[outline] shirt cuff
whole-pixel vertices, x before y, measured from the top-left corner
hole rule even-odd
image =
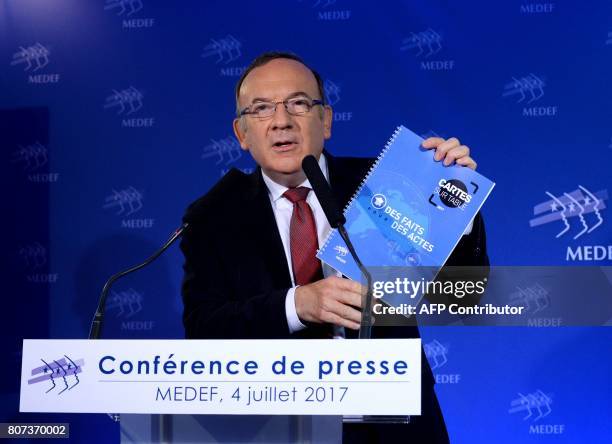
[[[469,224],[466,228],[464,232],[463,231],[463,235],[468,235],[472,232],[473,226],[473,220],[471,220]]]
[[[295,291],[297,287],[293,287],[288,290],[285,301],[285,305],[286,315],[290,333],[297,332],[307,327],[303,324],[302,324],[297,314],[295,303]]]

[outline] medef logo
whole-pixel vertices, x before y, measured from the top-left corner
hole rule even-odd
[[[541,100],[544,96],[544,90],[547,85],[545,80],[542,76],[531,73],[521,77],[512,77],[511,81],[504,85],[504,89],[502,93],[502,97],[515,99],[516,103],[523,105],[522,112],[522,117],[552,117],[557,115],[558,111],[558,106],[528,106],[533,103]]]
[[[541,390],[537,390],[527,394],[518,393],[518,397],[514,399],[510,402],[510,408],[507,413],[521,415],[523,421],[531,422],[528,429],[530,434],[563,434],[565,429],[565,424],[545,424],[541,423],[553,412],[551,406],[553,402],[552,398],[552,394],[546,394]]]
[[[26,270],[26,280],[31,283],[38,284],[50,284],[58,282],[58,273],[47,273],[48,255],[47,249],[39,242],[33,242],[35,243],[19,247],[18,254],[21,258]]]
[[[525,14],[549,14],[553,12],[555,8],[555,3],[544,3],[538,2],[536,3],[526,3],[520,5],[520,13]]]
[[[436,383],[445,384],[455,384],[459,382],[461,378],[461,375],[456,373],[439,373],[439,369],[447,364],[448,360],[447,355],[449,351],[449,348],[438,341],[435,339],[422,345],[427,359],[430,365],[432,371],[436,370],[435,375]]]
[[[324,93],[328,104],[333,107],[335,105],[340,102],[341,96],[341,86],[329,79],[324,80]],[[351,111],[336,111],[334,108],[333,115],[333,120],[341,122],[351,121],[353,112]]]
[[[12,163],[20,164],[27,175],[27,180],[34,183],[48,183],[57,182],[59,178],[59,173],[45,173],[39,172],[41,168],[48,164],[48,150],[45,146],[38,142],[32,144],[23,146],[19,145],[17,150],[13,152],[11,160]]]
[[[105,11],[114,11],[119,16],[124,16],[129,17],[143,9],[143,4],[142,0],[106,0],[104,8]]]
[[[527,325],[531,327],[558,327],[562,325],[562,318],[556,317],[541,317],[541,312],[545,312],[547,308],[551,305],[551,299],[548,291],[543,286],[536,282],[525,287],[516,287],[517,291],[510,294],[510,305],[524,307],[524,313],[531,315],[527,321]]]
[[[149,331],[154,329],[155,322],[151,320],[137,320],[133,318],[135,315],[140,314],[143,310],[144,295],[141,293],[131,288],[127,290],[117,292],[113,291],[110,296],[109,303],[107,307],[109,311],[116,311],[116,318],[121,320],[121,330],[126,331]]]
[[[48,360],[40,359],[44,364],[31,370],[32,379],[28,379],[28,385],[41,384],[45,390],[44,394],[55,394],[60,395],[68,390],[72,390],[80,383],[79,374],[83,372],[84,359],[71,359],[67,354],[59,359]]]
[[[539,283],[523,288],[517,286],[517,291],[510,294],[510,300],[512,305],[519,306],[523,306],[525,312],[535,314],[547,308],[550,304],[550,298],[547,290],[542,287]]]
[[[419,66],[421,70],[434,71],[449,71],[454,69],[455,65],[455,60],[432,60],[431,58],[439,53],[443,48],[442,43],[443,39],[440,33],[430,28],[426,30],[418,32],[411,32],[410,36],[403,39],[400,48],[401,51],[410,51],[417,59],[421,59]]]
[[[604,189],[594,192],[579,184],[578,188],[568,193],[556,194],[545,191],[549,199],[534,206],[534,218],[529,221],[530,227],[535,227],[551,223],[559,225],[559,230],[555,233],[555,238],[571,241],[582,239],[600,228],[605,221],[603,211],[606,207],[605,202],[608,198],[608,191]],[[574,248],[567,246],[566,261],[591,261],[612,260],[612,245],[581,245]]]
[[[215,165],[225,164],[226,166],[236,161],[242,157],[242,150],[236,138],[232,136],[229,136],[223,139],[210,139],[211,143],[205,146],[201,155],[201,159],[215,159]]]
[[[215,64],[225,65],[219,69],[219,75],[223,77],[238,77],[242,75],[246,69],[246,66],[225,66],[239,59],[242,54],[242,43],[232,35],[228,35],[221,38],[210,39],[210,41],[204,48],[201,57],[207,59],[214,60]]]
[[[345,247],[340,245],[336,245],[334,248],[334,251],[341,257],[345,257],[347,256],[349,252],[348,248]]]
[[[26,267],[31,270],[36,270],[42,267],[47,264],[47,251],[45,247],[38,242],[33,242],[35,243],[25,246],[21,247],[19,250],[19,255],[22,259]]]
[[[338,0],[297,0],[301,3],[310,4],[312,9],[316,11],[316,16],[318,20],[329,21],[345,21],[351,18],[352,11],[347,9],[336,9],[335,6]]]
[[[114,12],[119,17],[121,17],[122,23],[122,27],[125,29],[140,29],[153,27],[155,23],[155,19],[151,18],[132,18],[132,16],[143,10],[144,5],[142,0],[106,0],[104,10]]]
[[[23,71],[28,73],[28,83],[33,84],[51,84],[58,83],[60,79],[60,74],[38,73],[38,72],[49,65],[51,52],[49,48],[37,42],[29,46],[20,46],[17,51],[13,54],[10,66],[23,66]]]
[[[122,117],[121,122],[121,126],[125,128],[149,128],[154,126],[155,121],[153,117],[129,117],[143,109],[144,93],[132,86],[121,90],[113,89],[110,95],[105,98],[104,109],[115,111],[117,115]]]
[[[142,304],[143,298],[142,294],[131,288],[127,290],[119,292],[112,291],[109,300],[107,307],[108,312],[109,311],[117,310],[116,317],[119,318],[129,318],[142,311]]]
[[[465,210],[465,209],[472,199],[473,195],[477,193],[479,186],[474,182],[470,182],[472,190],[471,192],[468,191],[468,187],[461,181],[457,179],[440,179],[438,185],[434,190],[429,199],[429,203],[441,211],[443,211],[447,208]]]
[[[346,264],[346,260],[344,259],[349,253],[349,252],[348,248],[343,245],[338,244],[333,247],[333,249],[336,253],[336,254],[335,258],[340,262],[344,264]]]
[[[121,228],[140,229],[152,228],[154,224],[154,219],[150,218],[131,218],[131,216],[140,211],[143,207],[143,201],[144,197],[142,192],[131,186],[121,190],[112,190],[112,193],[106,197],[103,208],[114,211],[116,216],[121,216]]]

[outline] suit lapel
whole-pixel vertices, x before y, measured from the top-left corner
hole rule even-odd
[[[346,159],[337,158],[333,156],[328,152],[324,151],[327,160],[330,185],[334,195],[341,210],[345,208],[357,189],[361,180],[366,173],[369,162],[365,159],[354,165],[349,165]]]
[[[255,171],[247,177],[250,182],[248,188],[251,192],[247,194],[247,198],[246,205],[249,210],[247,214],[251,214],[252,233],[261,253],[261,257],[265,264],[265,269],[269,271],[273,283],[276,288],[286,288],[291,287],[291,279],[285,254],[281,238],[278,229],[268,193],[268,190],[262,177],[261,170],[258,166]]]

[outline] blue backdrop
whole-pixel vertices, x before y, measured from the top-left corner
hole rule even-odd
[[[24,415],[17,413],[21,338],[85,338],[101,285],[107,276],[137,262],[157,248],[177,225],[187,204],[208,190],[229,168],[253,169],[252,159],[238,147],[231,130],[234,108],[233,87],[247,64],[263,50],[294,50],[321,72],[334,114],[333,137],[326,146],[335,155],[375,156],[399,123],[423,135],[457,136],[471,148],[479,170],[498,184],[484,208],[492,264],[506,265],[599,265],[612,263],[612,237],[609,192],[611,188],[612,123],[612,4],[608,1],[573,2],[405,1],[292,0],[251,2],[131,0],[0,0],[0,107],[1,175],[4,200],[3,297],[2,341],[5,352],[1,390],[1,421],[70,420],[75,441],[110,442],[118,439],[117,426],[101,415]],[[612,334],[609,328],[423,328],[424,346],[438,380],[436,388],[453,442],[610,442]],[[110,296],[105,337],[172,338],[182,337],[180,289],[182,257],[176,246],[149,269],[118,284]]]

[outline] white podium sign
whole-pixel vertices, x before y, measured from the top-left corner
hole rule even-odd
[[[386,339],[382,340],[60,340],[24,340],[22,365],[20,412],[49,412],[183,414],[347,415],[419,415],[421,408],[421,339]]]

